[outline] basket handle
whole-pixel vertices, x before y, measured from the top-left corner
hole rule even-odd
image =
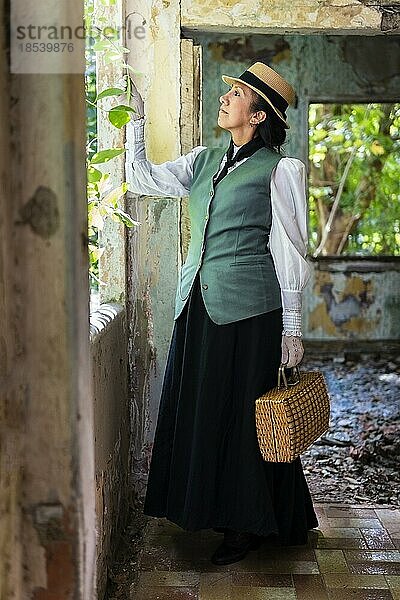
[[[295,374],[296,372],[297,379],[293,381],[289,380],[289,383],[288,381],[285,372],[285,365],[281,364],[278,370],[278,389],[282,388],[281,387],[281,378],[282,378],[284,385],[285,389],[286,389],[290,386],[298,385],[296,384],[300,383],[300,373],[298,367],[296,366],[292,368],[292,375],[294,370]]]

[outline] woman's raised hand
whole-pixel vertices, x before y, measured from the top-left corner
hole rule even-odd
[[[136,86],[131,79],[131,94],[130,105],[136,110],[133,114],[133,119],[136,120],[140,118],[144,117],[144,102]]]
[[[137,120],[144,117],[144,102],[141,95],[132,79],[133,78],[129,78],[129,88],[126,85],[126,81],[125,76],[119,85],[123,88],[125,88],[125,92],[118,97],[119,102],[122,104],[127,104],[135,110],[131,114],[133,120]],[[128,89],[130,94],[128,96]]]
[[[283,335],[281,347],[282,347],[282,353],[281,362],[284,366],[288,368],[296,366],[300,363],[304,355],[304,350],[301,338],[296,336],[289,336]]]

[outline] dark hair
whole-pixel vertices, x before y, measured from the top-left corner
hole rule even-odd
[[[266,147],[275,151],[281,154],[281,147],[286,139],[286,130],[282,121],[264,98],[261,97],[257,92],[253,91],[253,98],[250,107],[250,112],[262,111],[266,112],[267,118],[257,126],[257,132],[263,140]]]

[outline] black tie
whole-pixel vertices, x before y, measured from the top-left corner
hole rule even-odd
[[[245,144],[241,146],[233,157],[234,148],[233,139],[231,138],[229,146],[226,153],[227,159],[224,166],[219,175],[214,178],[214,186],[218,184],[221,180],[227,173],[229,168],[238,161],[250,156],[254,153],[259,149],[264,146],[264,142],[261,136],[256,136],[249,141]]]

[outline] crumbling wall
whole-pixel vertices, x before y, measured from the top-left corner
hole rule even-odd
[[[180,202],[175,198],[139,197],[130,192],[127,196],[127,210],[141,225],[128,233],[128,257],[127,314],[129,326],[130,387],[131,401],[132,442],[131,453],[133,479],[137,493],[141,496],[144,492],[168,347],[173,327],[173,313],[177,274],[181,262],[179,240]],[[145,22],[145,37],[140,40],[132,38],[125,43],[130,50],[129,63],[142,74],[134,77],[145,102],[146,124],[145,132],[147,154],[150,160],[157,163],[176,158],[180,153],[180,4],[178,0],[155,0],[150,3],[145,0],[126,0],[126,14],[138,14]],[[126,160],[126,177],[129,182],[131,154],[128,150]]]
[[[362,260],[337,259],[315,260],[311,280],[305,290],[304,328],[309,340],[320,340],[377,341],[398,339],[400,312],[400,274],[399,261]]]
[[[293,0],[289,3],[285,2],[273,2],[266,0],[216,0],[212,2],[205,0],[182,0],[182,26],[191,30],[214,31],[239,31],[246,33],[257,30],[263,33],[273,33],[279,30],[287,32],[299,31],[312,33],[317,32],[335,33],[344,31],[348,34],[362,31],[366,34],[393,30],[399,27],[399,20],[398,2],[390,0]]]
[[[129,480],[129,444],[130,440],[129,413],[129,403],[127,383],[128,362],[126,311],[120,305],[104,304],[98,310],[91,314],[91,355],[93,386],[95,458],[96,510],[97,554],[97,592],[99,600],[104,597],[110,566],[114,557],[118,538],[126,523],[128,514],[129,496],[128,488]]]

